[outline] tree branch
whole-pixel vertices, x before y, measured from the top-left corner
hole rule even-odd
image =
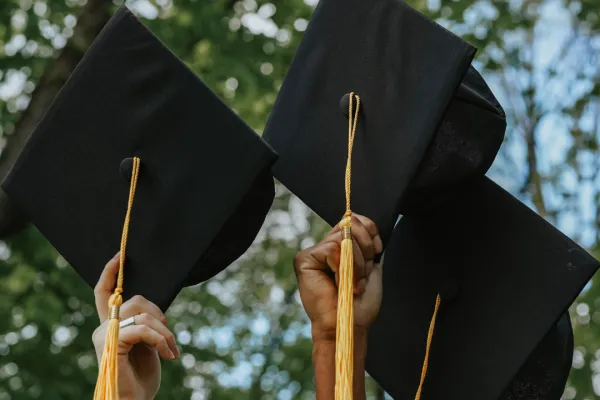
[[[14,134],[9,137],[0,159],[0,180],[4,179],[12,167],[29,138],[49,106],[77,65],[85,52],[94,39],[110,18],[109,6],[112,4],[111,0],[89,0],[81,12],[73,35],[61,53],[46,69],[32,94],[29,106],[23,113],[16,124]],[[8,198],[5,192],[0,189],[0,238],[5,238],[23,229],[28,223],[25,216]]]
[[[527,160],[528,170],[526,179],[523,187],[528,189],[531,195],[532,201],[538,212],[544,218],[550,216],[546,206],[545,200],[543,196],[542,179],[538,169],[537,150],[537,143],[535,133],[537,122],[532,124],[525,132],[525,138],[527,146]]]

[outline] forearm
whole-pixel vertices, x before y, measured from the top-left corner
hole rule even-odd
[[[335,396],[335,338],[323,338],[313,335],[313,353],[312,357],[315,374],[316,396],[316,400],[334,400]],[[367,337],[366,332],[355,332],[354,373],[353,386],[354,400],[366,400],[365,385],[365,364],[367,341]]]

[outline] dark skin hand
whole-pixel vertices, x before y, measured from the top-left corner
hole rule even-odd
[[[125,327],[120,330],[118,350],[118,370],[119,396],[120,400],[147,400],[155,398],[160,386],[161,369],[160,358],[171,360],[178,358],[180,354],[173,333],[168,329],[166,318],[158,306],[140,296],[135,296],[121,305],[120,314],[122,321],[135,315],[135,325]],[[119,267],[118,253],[113,259],[108,262],[94,291],[96,305],[101,324],[95,331],[92,337],[99,364],[104,349],[109,310],[108,301],[114,289]]]
[[[313,357],[317,395],[318,400],[334,399],[335,373],[335,347],[337,312],[337,286],[342,236],[338,225],[321,242],[298,253],[293,261],[298,280],[301,299],[312,325]],[[380,264],[375,264],[374,257],[382,251],[382,242],[376,225],[366,217],[354,214],[352,221],[355,287],[354,291],[355,343],[354,399],[361,400],[366,398],[364,382],[367,330],[377,316],[381,304],[382,294],[382,270]]]

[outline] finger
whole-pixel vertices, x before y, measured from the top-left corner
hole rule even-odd
[[[339,223],[333,227],[332,228],[326,235],[325,237],[327,237],[334,234],[338,232],[340,232],[340,228]]]
[[[376,260],[378,256],[380,256],[383,251],[383,243],[381,237],[382,236],[377,235],[374,239],[373,237],[374,249],[375,256],[374,259]]]
[[[97,310],[101,323],[108,318],[108,302],[111,295],[113,294],[119,268],[119,258],[120,252],[118,252],[105,266],[97,284],[94,289],[95,302]]]
[[[175,338],[173,333],[169,330],[165,324],[154,316],[148,313],[142,313],[133,317],[136,325],[145,325],[157,332],[162,336],[166,338],[170,351],[177,357],[179,357],[180,353],[176,344]]]
[[[352,235],[357,239],[358,243],[361,248],[366,260],[373,259],[377,253],[377,250],[375,245],[374,236],[378,236],[378,232],[376,226],[372,221],[365,217],[357,214],[352,214]],[[329,240],[335,238],[341,234],[340,224],[336,224],[329,233],[324,240]],[[381,239],[379,239],[379,243],[381,244]],[[365,226],[365,222],[368,224]]]
[[[134,316],[145,313],[149,314],[161,322],[165,325],[167,321],[166,317],[160,308],[142,296],[136,295],[122,305],[120,309],[120,315],[121,319],[125,319]]]
[[[357,216],[352,216],[352,226],[351,231],[353,236],[360,247],[362,253],[365,261],[371,260],[375,257],[375,252],[374,243],[370,233]]]
[[[382,239],[376,224],[370,219],[364,216],[355,213],[356,218],[361,221],[362,224],[369,233],[373,241],[374,254],[377,255],[383,251],[383,246]]]
[[[371,237],[374,238],[377,236],[379,236],[379,232],[377,227],[375,223],[370,219],[362,215],[358,214],[353,214],[353,217],[356,217],[366,229]]]
[[[159,353],[163,358],[171,360],[175,359],[175,354],[170,349],[166,338],[155,330],[146,325],[131,325],[121,330],[119,336],[119,340],[130,348],[134,345],[140,343],[145,343],[157,349]],[[125,355],[124,353],[119,355]]]
[[[297,273],[301,273],[308,270],[317,270],[326,271],[330,269],[335,272],[338,269],[340,256],[340,244],[334,240],[320,242],[316,245],[297,254],[294,260],[294,265]]]
[[[360,214],[352,213],[353,223],[356,218],[366,227],[370,234],[373,238],[379,234],[377,226],[371,219]],[[340,231],[340,223],[339,223],[333,227],[327,235]]]
[[[354,280],[356,286],[360,280],[365,278],[367,273],[367,263],[363,254],[361,248],[357,242],[356,238],[353,238],[353,250]],[[328,265],[335,274],[336,285],[339,285],[339,267],[341,256],[341,243],[341,232],[338,232],[330,237],[332,238],[325,239],[331,241],[324,241],[323,244],[334,243],[338,249],[336,257],[330,259]],[[319,254],[316,252],[317,259],[319,259]],[[321,257],[321,263],[322,261],[322,255]]]
[[[362,277],[357,278],[354,291],[355,295],[362,295],[365,291],[369,281],[372,277],[377,269],[377,264],[372,260],[370,260],[365,263],[365,275],[361,278]]]
[[[358,244],[356,239],[353,239],[353,250],[354,272],[354,281],[355,285],[362,279],[366,276],[366,261],[361,248]]]

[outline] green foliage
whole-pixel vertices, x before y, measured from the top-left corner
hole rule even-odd
[[[600,203],[598,141],[600,74],[598,69],[600,17],[596,1],[505,0],[451,1],[412,0],[408,2],[477,46],[476,66],[486,77],[505,108],[509,125],[506,142],[491,173],[554,223],[600,255],[598,207]],[[175,330],[183,355],[180,361],[165,363],[159,399],[260,399],[313,398],[310,330],[299,300],[291,260],[295,252],[321,238],[327,227],[280,186],[274,207],[252,249],[232,266],[207,283],[184,290],[169,311],[169,324]],[[91,290],[33,227],[0,244],[0,400],[42,398],[47,400],[90,398],[97,369],[90,338],[98,323]],[[138,0],[127,4],[143,13],[151,30],[255,129],[261,132],[313,8],[300,0],[155,0],[152,4]],[[0,141],[11,134],[37,83],[53,66],[53,61],[71,37],[84,0],[1,0],[0,13]],[[600,346],[600,288],[593,283],[573,307],[577,352],[565,399],[600,399],[600,384],[593,385],[600,371],[596,351]],[[563,16],[562,31],[550,22],[550,30],[543,24],[553,17]],[[566,37],[548,45],[548,34],[561,31]],[[539,170],[528,170],[527,158],[538,157]],[[24,83],[10,90],[2,86],[16,77]],[[248,23],[252,18],[263,21],[261,30]],[[372,396],[378,391],[374,381],[367,382]],[[528,140],[535,144],[533,153],[527,151]],[[538,177],[541,187],[536,187],[532,177]]]

